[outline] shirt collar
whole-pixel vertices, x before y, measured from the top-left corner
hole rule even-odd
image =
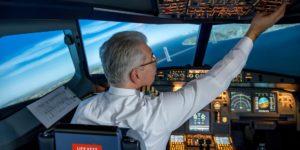
[[[110,86],[109,90],[107,91],[111,94],[118,95],[129,95],[127,96],[132,95],[139,95],[140,93],[140,92],[134,89],[117,88],[117,87]]]

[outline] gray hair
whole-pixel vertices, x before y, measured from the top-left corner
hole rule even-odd
[[[133,68],[139,66],[143,61],[144,57],[141,48],[140,50],[140,45],[147,42],[147,38],[143,33],[135,31],[126,31],[120,32],[115,34],[101,46],[100,51],[100,56],[105,75],[107,79],[110,84],[118,87],[128,82],[130,73]]]

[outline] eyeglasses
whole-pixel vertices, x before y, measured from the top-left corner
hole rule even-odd
[[[153,53],[152,52],[152,57],[150,62],[142,64],[143,65],[141,65],[137,67],[142,67],[153,63],[157,63],[157,59]]]

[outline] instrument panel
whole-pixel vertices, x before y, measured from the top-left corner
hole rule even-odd
[[[267,114],[279,117],[281,113],[288,114],[295,114],[295,100],[290,92],[281,89],[277,89],[276,84],[285,83],[296,84],[296,81],[292,78],[266,74],[253,72],[249,71],[243,71],[235,77],[232,81],[230,86],[228,90],[224,91],[216,100],[212,102],[212,109],[220,111],[225,104],[229,112],[233,118],[237,118],[240,116],[264,116]],[[158,70],[154,84],[159,89],[161,84],[165,87],[167,85],[176,87],[176,90],[182,87],[185,83],[195,79],[203,77],[210,70],[206,68],[163,68]],[[176,86],[180,83],[180,87]]]
[[[209,70],[210,69],[171,69],[169,70],[163,70],[157,71],[157,75],[156,76],[157,80],[155,81],[166,81],[183,82],[190,81],[194,79],[198,78],[206,74]]]
[[[160,68],[157,72],[156,76],[155,77],[155,82],[157,83],[162,81],[179,82],[187,82],[201,77],[206,74],[209,70],[209,68],[203,68],[199,67],[199,68],[195,67],[191,68],[181,68],[179,67],[175,69],[171,68]],[[272,75],[260,73],[258,73],[251,71],[243,71],[234,78],[231,82],[232,83],[242,84],[247,83],[290,83],[295,84],[296,80],[292,78],[288,77],[284,77],[276,75]]]
[[[252,16],[257,11],[262,11],[273,12],[284,2],[291,4],[291,0],[158,0],[159,15],[168,15],[172,17],[189,19],[194,19],[225,18],[236,18],[240,20],[244,18],[247,19],[247,17]]]
[[[293,78],[249,71],[243,71],[233,79],[228,89],[224,91],[209,104],[190,118],[179,128],[172,133],[169,143],[169,150],[182,149],[204,148],[217,149],[234,149],[233,143],[231,137],[232,124],[240,124],[238,123],[253,125],[255,129],[264,129],[271,130],[275,129],[277,125],[284,124],[296,124],[297,119],[296,102],[293,92],[287,91],[283,88],[278,88],[277,84],[297,84]],[[181,88],[189,81],[203,77],[210,70],[206,68],[162,68],[157,71],[156,79],[153,85],[160,91],[175,91],[174,88],[166,88],[177,86],[180,82]]]
[[[223,92],[213,101],[185,123],[185,127],[183,127],[186,133],[199,133],[197,132],[216,134],[230,134],[231,121],[236,122],[234,123],[247,121],[248,122],[262,121],[265,117],[267,121],[272,121],[272,124],[276,124],[276,122],[296,122],[296,102],[292,92],[286,91],[287,88],[278,88],[288,84],[297,85],[295,79],[287,77],[244,70],[232,80],[229,88]],[[177,68],[162,68],[158,70],[154,84],[158,91],[168,92],[169,91],[175,91],[183,87],[188,82],[195,79],[203,77],[210,70],[206,68]],[[209,120],[209,125],[204,120]],[[205,115],[199,115],[205,112]]]

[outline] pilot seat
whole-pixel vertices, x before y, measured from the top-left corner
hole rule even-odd
[[[68,124],[58,124],[52,131],[48,132],[41,133],[39,136],[39,142],[40,150],[140,150],[140,143],[139,141],[127,136],[125,136],[128,129],[122,129],[115,126],[98,126],[90,125]]]

